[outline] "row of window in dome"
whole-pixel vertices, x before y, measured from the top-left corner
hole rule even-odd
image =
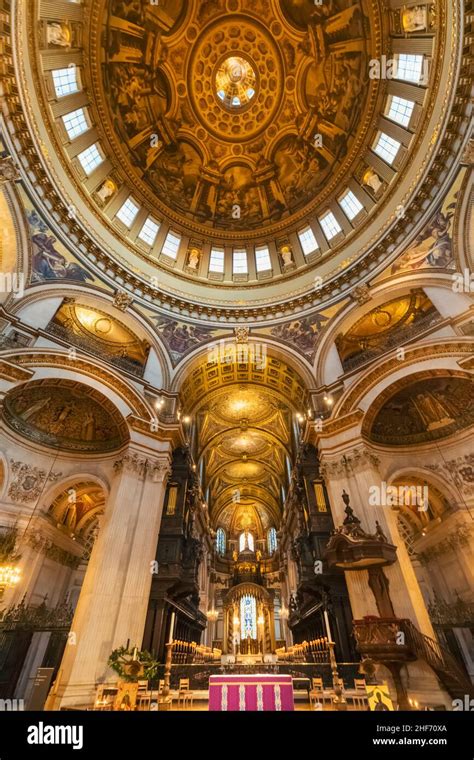
[[[397,58],[396,78],[419,85],[424,71],[424,55],[400,53]],[[389,94],[384,116],[405,129],[409,127],[415,106],[415,102],[397,95]],[[59,98],[81,91],[81,85],[78,67],[73,64],[71,66],[51,71],[56,94]],[[65,130],[70,140],[74,140],[89,130],[91,126],[86,107],[80,107],[62,116]],[[380,130],[371,149],[388,165],[393,164],[401,147],[401,142]],[[78,154],[77,158],[86,175],[90,176],[105,160],[98,143],[93,143]],[[339,204],[349,221],[353,222],[364,208],[363,203],[352,190],[348,189],[338,199]],[[130,195],[116,212],[116,218],[129,230],[141,208]],[[328,242],[344,231],[333,213],[328,210],[317,219]],[[150,216],[145,220],[137,237],[148,246],[153,247],[161,225]],[[319,250],[319,246],[312,229],[308,226],[298,232],[299,239],[303,252],[306,256]],[[176,261],[181,239],[179,234],[169,230],[160,253]],[[272,270],[272,265],[268,246],[259,246],[255,252],[255,267],[258,273]],[[235,249],[233,253],[232,269],[234,274],[246,275],[249,271],[247,250]],[[209,265],[209,272],[223,274],[225,270],[225,253],[223,248],[216,247],[211,250]]]

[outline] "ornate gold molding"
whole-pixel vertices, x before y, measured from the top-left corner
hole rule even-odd
[[[7,358],[19,365],[33,366],[51,366],[68,368],[100,380],[105,384],[111,387],[120,395],[125,398],[138,415],[146,419],[152,420],[152,415],[148,406],[144,404],[139,395],[135,392],[117,376],[112,374],[99,366],[85,359],[78,358],[74,359],[70,358],[65,354],[61,354],[41,352],[42,353],[32,353],[12,354]],[[28,380],[32,376],[28,376]]]

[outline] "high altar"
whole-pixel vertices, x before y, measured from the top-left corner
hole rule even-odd
[[[209,711],[294,711],[293,689],[292,680],[290,675],[269,674],[252,674],[248,675],[211,675],[209,679]]]

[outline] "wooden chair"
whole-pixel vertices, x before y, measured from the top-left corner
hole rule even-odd
[[[366,694],[362,694],[362,692],[357,693],[351,696],[352,701],[354,710],[360,710],[365,711],[369,709],[368,698]]]
[[[151,702],[151,693],[148,689],[148,680],[138,680],[138,686],[136,704],[136,711],[149,711]]]
[[[326,696],[324,691],[323,680],[321,677],[312,678],[312,688],[309,693],[310,707],[312,709],[313,703],[317,703],[321,700],[324,707]]]
[[[360,679],[354,678],[354,691],[348,692],[346,696],[347,699],[352,701],[353,708],[356,710],[368,710],[368,699],[366,691],[366,682],[364,678]]]
[[[189,703],[192,710],[193,704],[193,700],[194,694],[189,688],[189,678],[180,678],[179,682],[178,699],[178,709],[182,698],[183,708],[185,710]]]

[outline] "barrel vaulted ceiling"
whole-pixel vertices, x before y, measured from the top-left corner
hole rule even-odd
[[[192,418],[196,428],[198,457],[197,465],[210,498],[210,514],[215,527],[223,527],[231,534],[248,527],[261,537],[269,526],[279,526],[281,505],[281,485],[286,481],[287,463],[291,457],[293,427],[296,414],[303,409],[307,398],[302,381],[290,366],[270,355],[260,369],[248,363],[241,365],[236,361],[220,364],[204,360],[189,375],[182,388],[181,396],[185,416]]]

